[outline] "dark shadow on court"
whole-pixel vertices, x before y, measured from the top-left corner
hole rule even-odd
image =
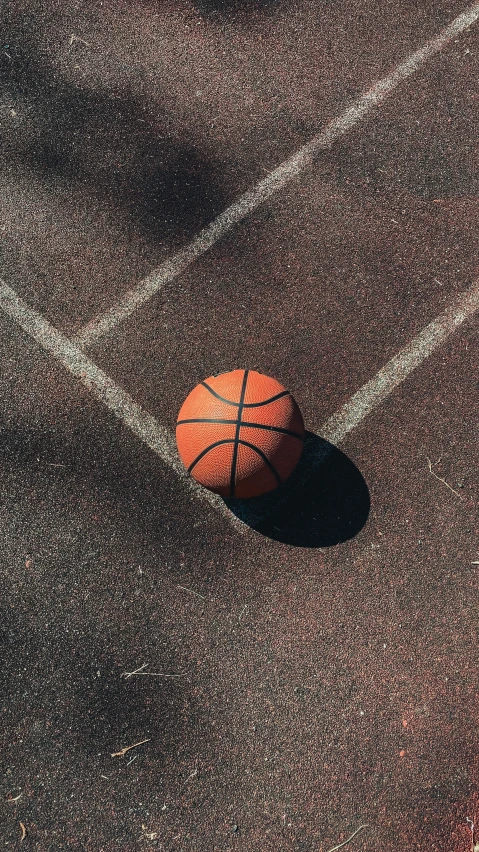
[[[90,197],[125,211],[149,243],[173,234],[186,238],[215,218],[233,200],[222,184],[223,164],[184,135],[180,138],[171,128],[171,118],[163,107],[150,111],[144,103],[127,92],[106,93],[94,91],[64,79],[51,68],[28,33],[21,38],[13,23],[9,39],[8,58],[0,53],[0,86],[5,86],[5,98],[22,103],[28,118],[28,132],[4,134],[2,141],[2,157],[14,167],[30,169],[45,182],[64,191],[88,190]]]
[[[283,4],[278,0],[193,0],[193,4],[200,14],[207,16],[238,16],[242,14],[248,14],[273,12]]]
[[[57,758],[58,741],[69,742],[68,765],[74,754],[80,763],[86,758],[95,762],[107,743],[134,742],[138,728],[162,746],[155,751],[155,759],[161,764],[168,752],[177,748],[184,726],[180,711],[184,683],[174,682],[164,684],[160,694],[151,703],[151,690],[147,682],[138,678],[131,681],[121,676],[121,668],[115,655],[108,651],[108,642],[112,643],[112,632],[106,625],[103,633],[86,610],[81,621],[70,634],[42,625],[40,618],[28,614],[28,603],[12,612],[6,601],[0,607],[0,652],[2,656],[2,677],[3,695],[8,702],[11,714],[20,713],[28,696],[28,710],[24,710],[26,716],[36,719],[26,738],[26,749],[30,758],[33,749],[41,749],[43,754],[49,753],[53,763]],[[30,671],[32,678],[27,687],[18,681],[18,666]],[[122,635],[114,634],[119,645],[131,633],[131,623],[127,620],[122,626]],[[55,674],[38,688],[41,667]],[[155,655],[168,644],[164,635],[153,647]],[[47,709],[41,704],[47,694],[49,698]],[[171,649],[167,648],[164,657],[170,657]],[[56,731],[53,741],[48,729]],[[50,612],[50,601],[44,608]]]
[[[370,508],[370,497],[367,485],[360,471],[348,457],[333,445],[314,434],[307,433],[303,454],[297,468],[287,482],[274,491],[262,497],[245,500],[224,500],[231,512],[250,527],[263,535],[275,540],[298,547],[330,547],[353,538],[366,524]]]

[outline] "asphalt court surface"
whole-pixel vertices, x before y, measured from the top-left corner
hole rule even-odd
[[[352,15],[349,6],[279,5],[276,14],[243,17],[207,16],[189,6],[123,3],[90,4],[89,10],[44,8],[44,4],[6,4],[6,47],[1,56],[4,80],[2,111],[4,155],[1,177],[5,229],[2,242],[3,263],[18,292],[69,333],[109,304],[169,255],[238,195],[299,147],[365,89],[440,30],[465,8],[459,4],[428,4],[411,14],[411,7],[405,3],[402,15],[394,3],[378,5],[370,2]]]
[[[477,271],[477,155],[472,130],[477,109],[477,94],[472,83],[477,73],[472,32],[420,72],[370,119],[335,144],[332,151],[318,156],[317,165],[264,205],[141,310],[120,325],[111,342],[104,339],[90,349],[101,364],[124,383],[123,360],[126,352],[133,366],[131,390],[136,389],[136,376],[144,370],[153,380],[145,385],[143,403],[161,418],[169,411],[171,427],[184,395],[204,376],[245,363],[277,376],[296,393],[307,420],[316,428],[429,321],[441,312]]]
[[[16,326],[2,316],[1,424],[3,558],[2,817],[6,848],[18,848],[23,824],[28,833],[21,848],[100,850],[329,850],[367,822],[348,847],[356,850],[469,852],[472,836],[465,817],[479,821],[477,734],[477,462],[477,318],[472,317],[328,456],[315,495],[316,539],[287,542],[239,530],[182,486],[177,477]],[[71,334],[186,242],[206,221],[313,135],[350,101],[465,9],[459,4],[362,5],[355,16],[347,6],[272,3],[261,11],[232,3],[227,15],[200,1],[196,5],[94,4],[87,11],[40,12],[34,3],[20,25],[17,4],[7,5],[9,55],[23,57],[5,77],[30,116],[25,136],[7,125],[2,181],[2,278],[48,319]],[[185,393],[208,374],[244,365],[272,373],[293,390],[310,430],[315,430],[477,277],[477,25],[432,59],[372,114],[149,303],[88,351],[92,358],[164,426],[172,427]],[[148,195],[152,171],[168,161],[164,195]],[[150,162],[161,108],[166,140]],[[169,678],[120,675],[144,666]],[[128,173],[119,179],[112,167],[119,153]],[[121,758],[110,755],[141,740],[149,740]],[[146,160],[140,194],[134,168]]]

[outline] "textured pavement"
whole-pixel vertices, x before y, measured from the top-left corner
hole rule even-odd
[[[162,849],[166,852],[327,852],[365,825],[344,848],[365,852],[471,852],[470,818],[479,823],[478,686],[478,318],[473,316],[335,448],[310,435],[311,451],[324,452],[324,461],[295,504],[287,503],[262,533],[232,523],[186,489],[175,473],[114,418],[9,319],[0,313],[0,506],[2,535],[0,831],[6,848],[106,852]],[[2,8],[0,124],[0,278],[65,334],[73,334],[176,251],[238,196],[313,136],[348,104],[465,9],[462,3],[372,3],[174,2],[12,3]],[[240,366],[274,375],[294,393],[311,434],[478,277],[477,81],[479,56],[477,24],[433,58],[369,117],[318,157],[314,166],[262,206],[141,309],[89,350],[90,357],[164,426],[172,429],[182,401],[198,380]]]

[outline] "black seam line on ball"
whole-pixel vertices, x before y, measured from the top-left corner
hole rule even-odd
[[[279,484],[283,483],[277,471],[266,455],[255,445],[248,442],[242,439],[239,439],[238,443],[248,447],[257,453],[262,459],[268,467],[275,477]],[[214,443],[205,448],[191,464],[188,468],[188,473],[191,473],[196,464],[209,452],[218,446],[235,442],[233,438],[220,440]]]
[[[193,469],[200,460],[211,450],[221,445],[230,443],[234,443],[234,439],[230,438],[231,439],[226,439],[220,440],[211,444],[202,451],[190,465],[188,468],[188,473],[191,473]]]
[[[290,391],[285,390],[270,398],[260,402],[252,403],[247,403],[243,406],[246,408],[252,408],[264,406],[288,395],[290,395]]]
[[[239,441],[241,426],[241,421],[244,404],[249,371],[245,369],[238,410],[235,439],[234,443],[233,456],[231,467],[230,488],[230,497],[234,499],[235,493],[235,485],[237,464]]]
[[[283,434],[299,439],[300,441],[304,441],[304,437],[298,433],[281,427],[267,425],[265,424],[253,423],[246,421],[242,421],[241,426],[246,428],[248,427],[266,430]],[[186,424],[199,423],[229,425],[233,425],[237,423],[237,420],[220,419],[212,418],[196,418],[177,421],[177,426]]]
[[[287,389],[274,396],[266,400],[255,403],[246,403],[242,406],[245,408],[261,407],[277,400],[291,393]],[[220,395],[204,381],[200,384],[207,389],[211,394],[219,400],[231,406],[238,407],[240,403],[229,400]]]
[[[256,445],[250,443],[242,439],[240,439],[238,443],[248,447],[255,451],[262,459],[276,478],[278,484],[283,484],[280,476],[276,469],[268,458],[263,451],[259,449]],[[245,425],[244,423],[241,425]]]

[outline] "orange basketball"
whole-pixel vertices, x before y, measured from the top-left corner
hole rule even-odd
[[[302,452],[305,432],[301,413],[291,394],[277,380],[254,371],[235,370],[205,380],[195,387],[185,400],[178,415],[176,438],[180,456],[189,473],[202,485],[226,498],[244,498],[257,496],[272,490],[287,479],[297,465]]]

